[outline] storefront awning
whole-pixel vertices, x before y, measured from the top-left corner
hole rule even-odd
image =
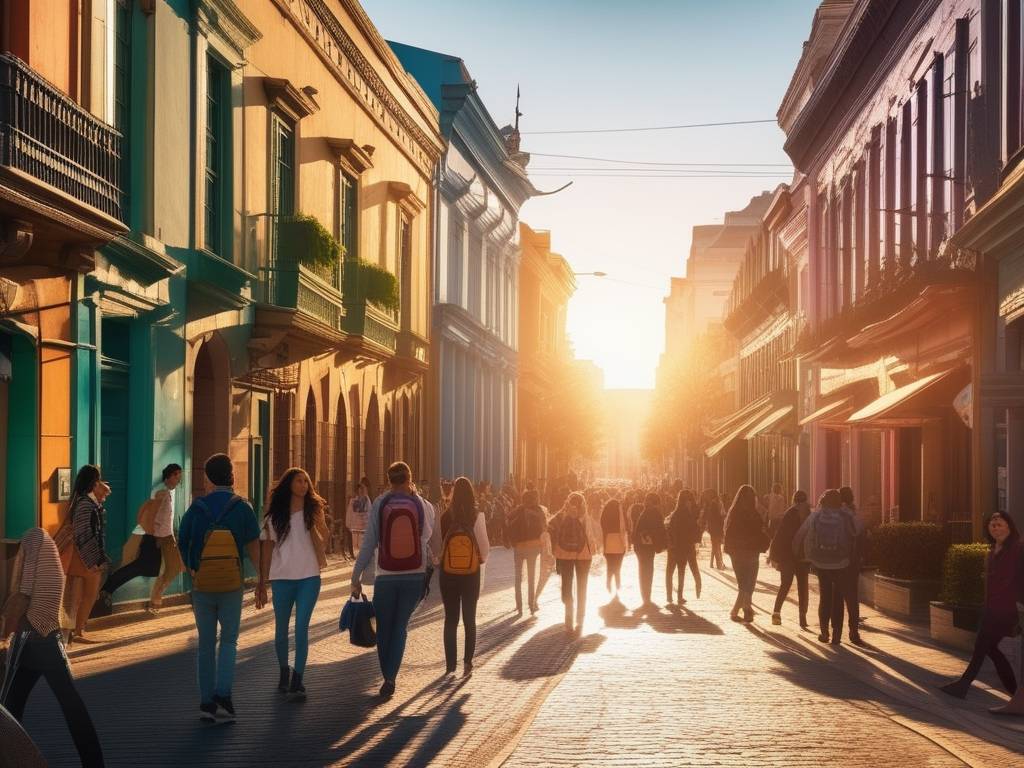
[[[847,415],[853,410],[853,397],[845,397],[827,404],[799,421],[799,426],[805,426],[816,422]]]
[[[727,430],[720,434],[719,438],[705,450],[705,456],[711,458],[718,454],[731,442],[747,432],[751,427],[759,422],[770,410],[770,405],[766,404],[758,408],[748,412],[728,425]]]
[[[953,396],[962,388],[969,378],[969,369],[965,366],[928,375],[885,394],[852,414],[847,421],[851,424],[898,424],[902,422],[915,421],[940,416],[943,409],[951,408]]]
[[[792,405],[787,405],[773,410],[765,416],[750,429],[744,435],[743,439],[748,440],[760,434],[766,433],[774,429],[786,419],[796,408]]]

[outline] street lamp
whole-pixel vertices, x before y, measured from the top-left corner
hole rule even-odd
[[[608,273],[601,271],[595,271],[591,272],[573,272],[572,274],[575,276],[585,276],[606,277]]]

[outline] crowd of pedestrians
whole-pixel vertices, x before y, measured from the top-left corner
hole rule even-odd
[[[345,548],[355,560],[351,578],[352,600],[363,600],[363,576],[373,570],[372,602],[383,699],[395,695],[411,618],[429,590],[435,569],[444,612],[443,643],[446,676],[455,674],[458,658],[457,629],[464,626],[463,677],[472,675],[477,635],[477,609],[492,544],[513,550],[515,612],[535,615],[549,574],[558,573],[567,635],[579,638],[586,623],[588,582],[594,560],[603,557],[610,603],[621,605],[623,557],[635,552],[641,616],[658,611],[653,599],[655,557],[665,551],[665,598],[670,610],[683,607],[687,569],[691,575],[693,599],[700,599],[702,583],[699,553],[709,535],[708,567],[721,571],[727,554],[735,577],[736,595],[729,617],[738,622],[754,621],[753,596],[763,553],[781,575],[770,621],[777,626],[795,580],[800,628],[809,629],[809,575],[815,574],[819,588],[818,639],[825,644],[841,645],[845,623],[850,642],[861,646],[858,579],[868,544],[851,488],[829,489],[812,505],[805,491],[795,491],[788,506],[777,483],[763,496],[744,484],[728,499],[712,488],[696,494],[679,483],[644,488],[622,484],[596,484],[580,488],[572,477],[546,487],[504,485],[499,492],[463,477],[442,482],[436,505],[416,486],[410,466],[400,461],[387,468],[388,487],[372,498],[370,479],[361,477],[344,512]],[[84,766],[103,765],[99,739],[71,677],[64,646],[88,641],[86,621],[95,609],[109,610],[113,594],[125,583],[142,575],[154,578],[148,608],[158,611],[166,585],[184,570],[188,575],[197,636],[196,671],[201,719],[214,722],[236,719],[232,689],[248,558],[256,574],[255,608],[271,605],[275,621],[274,645],[279,670],[277,689],[286,700],[304,701],[310,624],[318,599],[332,533],[327,505],[303,468],[289,468],[271,487],[261,521],[248,501],[235,493],[233,464],[226,454],[214,454],[204,465],[205,493],[193,499],[174,532],[174,496],[183,468],[168,464],[153,495],[140,509],[120,567],[103,580],[107,558],[104,503],[111,491],[97,466],[85,465],[77,474],[66,520],[53,537],[39,527],[25,533],[16,565],[13,595],[3,609],[3,636],[13,635],[0,694],[0,725],[15,737],[22,733],[8,716],[20,721],[28,694],[41,676],[55,692]],[[1017,603],[1024,591],[1024,549],[1012,518],[996,512],[985,525],[989,543],[984,614],[974,653],[961,678],[941,688],[950,696],[965,697],[985,658],[990,658],[1012,699],[993,713],[1024,715],[1024,693],[998,643],[1017,627]]]

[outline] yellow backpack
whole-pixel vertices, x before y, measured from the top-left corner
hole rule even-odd
[[[221,521],[242,499],[235,494],[227,503],[219,515],[213,519],[205,535],[198,569],[193,580],[193,590],[201,592],[222,593],[236,591],[242,588],[242,569],[238,546],[230,529],[219,525]],[[211,516],[209,509],[202,499],[198,499],[194,502],[206,515]]]
[[[444,541],[442,564],[445,573],[452,575],[469,575],[477,573],[480,567],[480,561],[478,549],[472,533],[469,529],[463,526],[453,526]]]

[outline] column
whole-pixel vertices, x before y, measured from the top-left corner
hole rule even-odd
[[[1007,509],[1017,523],[1020,528],[1024,523],[1024,408],[1018,407],[1007,410]]]

